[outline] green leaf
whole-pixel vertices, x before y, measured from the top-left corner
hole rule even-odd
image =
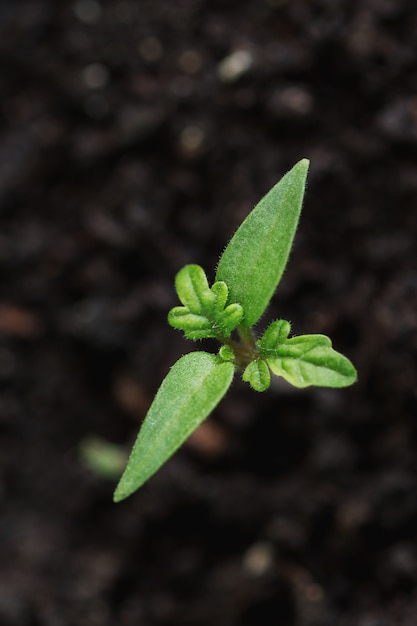
[[[240,226],[229,243],[219,261],[215,280],[225,281],[229,289],[229,302],[238,302],[243,307],[244,313],[243,324],[248,328],[257,322],[266,309],[286,266],[301,211],[309,162],[306,158],[296,164],[269,192],[256,206]]]
[[[348,386],[356,381],[357,375],[355,368],[347,358],[332,348],[330,339],[323,335],[305,335],[292,338],[283,343],[276,346],[275,351],[275,356],[267,358],[267,363],[274,374],[281,376],[296,387],[303,388],[311,385],[338,388]]]
[[[222,345],[219,351],[219,356],[222,360],[227,361],[234,361],[235,357],[234,351],[231,347],[227,345]]]
[[[144,421],[125,470],[114,494],[115,503],[131,494],[158,470],[210,413],[225,394],[231,383],[234,372],[234,364],[222,361],[214,355],[204,352],[192,352],[179,359],[171,369],[162,383]]]
[[[216,332],[212,329],[212,324],[208,318],[202,315],[190,313],[188,308],[184,307],[175,307],[169,311],[168,318],[169,324],[176,329],[183,330],[186,337],[188,339],[194,340],[206,338],[216,338]]]
[[[225,307],[227,303],[228,295],[228,289],[227,284],[221,281],[217,281],[219,282],[215,282],[211,288],[211,290],[214,294],[216,299],[215,308],[216,312],[221,312]]]
[[[205,272],[199,265],[187,265],[180,270],[176,276],[175,283],[178,296],[183,305],[193,314],[200,314],[207,310],[211,310],[216,299],[209,287]]]
[[[187,338],[193,340],[208,338],[228,338],[243,318],[243,310],[239,303],[233,303],[226,306],[228,298],[228,287],[224,282],[218,281],[210,288],[204,271],[199,265],[186,265],[176,276],[176,287],[179,298],[184,306],[171,309],[168,315],[168,323],[176,329],[182,330]]]
[[[300,357],[314,348],[320,347],[327,348],[332,348],[332,342],[328,336],[320,334],[312,334],[306,335],[295,336],[282,342],[277,343],[274,349],[274,356],[296,358]]]
[[[255,391],[262,392],[269,388],[270,384],[270,373],[267,364],[263,360],[257,359],[248,364],[243,374],[242,379],[246,382],[248,382]]]
[[[286,341],[290,331],[291,327],[289,322],[285,320],[274,320],[268,327],[261,338],[257,342],[257,346],[261,353],[266,355],[272,351],[274,351],[277,345]]]
[[[239,324],[243,317],[243,309],[239,304],[235,303],[229,305],[225,308],[223,312],[217,314],[215,323],[217,328],[221,331],[222,335],[226,337],[230,337],[231,333]]]

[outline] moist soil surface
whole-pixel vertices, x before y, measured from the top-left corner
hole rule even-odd
[[[0,622],[1,626],[416,626],[417,622],[417,260],[417,12],[414,0],[262,0],[258,2],[223,0],[82,0],[61,3],[50,0],[3,0],[0,7],[0,376]],[[116,445],[127,454],[158,385],[177,358],[195,347],[165,323],[168,309],[177,304],[172,280],[184,263],[202,264],[212,280],[217,259],[234,230],[264,193],[299,159],[311,159],[306,201],[288,269],[258,329],[277,317],[290,319],[294,334],[324,333],[358,366],[359,382],[349,389],[293,389],[278,379],[267,393],[253,393],[237,376],[227,397],[182,449],[136,494],[118,505],[111,502],[116,479],[90,470],[82,451],[91,436]],[[214,352],[218,347],[207,341],[196,347]]]

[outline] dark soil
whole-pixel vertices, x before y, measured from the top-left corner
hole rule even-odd
[[[0,7],[0,485],[0,625],[11,626],[417,626],[417,10],[414,0],[177,0],[77,0],[2,0]],[[265,394],[252,393],[239,379],[204,427],[135,495],[117,506],[111,501],[115,482],[90,473],[80,458],[80,443],[91,434],[129,449],[160,381],[178,356],[194,348],[165,323],[167,312],[176,302],[172,279],[183,264],[195,261],[211,272],[229,236],[254,204],[297,160],[311,158],[308,192],[291,262],[263,323],[281,316],[291,320],[295,334],[323,332],[358,366],[359,382],[348,390],[293,390],[281,383]]]

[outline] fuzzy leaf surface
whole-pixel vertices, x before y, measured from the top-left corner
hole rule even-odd
[[[176,291],[181,302],[192,314],[200,314],[205,311],[209,310],[211,311],[214,305],[216,298],[215,294],[210,290],[205,272],[200,266],[194,264],[187,265],[180,270],[176,276],[175,281]]]
[[[274,374],[281,376],[296,387],[303,388],[311,385],[337,388],[348,386],[356,381],[357,375],[355,368],[347,358],[332,348],[331,340],[323,335],[304,335],[289,339],[283,343],[277,344],[273,356],[267,357],[267,363]]]
[[[116,489],[114,496],[115,503],[130,495],[155,473],[172,455],[209,414],[222,398],[231,384],[234,372],[234,364],[222,361],[214,355],[204,352],[192,352],[180,358],[171,369],[163,381],[145,418],[125,470]]]
[[[265,195],[243,222],[230,241],[219,261],[215,280],[224,281],[229,287],[229,302],[237,302],[243,307],[244,313],[243,323],[247,328],[256,323],[264,312],[280,280],[286,266],[300,215],[309,163],[308,159],[302,159]]]
[[[264,355],[274,351],[278,344],[282,344],[287,340],[291,327],[288,321],[282,319],[280,320],[276,320],[271,323],[265,331],[261,338],[256,342],[259,349]]]
[[[269,388],[270,384],[270,373],[267,364],[263,360],[257,359],[248,364],[243,374],[242,379],[246,382],[248,382],[255,391],[262,392]]]
[[[226,306],[228,299],[228,287],[224,282],[218,281],[210,288],[204,271],[199,265],[187,265],[178,272],[175,283],[178,296],[183,306],[172,308],[168,315],[168,323],[176,329],[182,330],[187,338],[193,340],[208,338],[230,337],[231,332],[237,327],[243,316],[243,310],[240,304],[232,303]]]
[[[189,309],[185,307],[174,307],[169,312],[168,317],[168,321],[171,326],[179,330],[183,331],[187,339],[194,340],[216,337],[216,333],[212,323],[206,316],[190,313]]]

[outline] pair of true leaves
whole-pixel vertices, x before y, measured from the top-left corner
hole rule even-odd
[[[270,386],[270,371],[282,377],[296,387],[318,386],[341,387],[351,384],[356,376],[356,372],[348,359],[333,349],[330,338],[323,335],[305,335],[289,338],[290,324],[285,320],[276,320],[270,324],[262,336],[254,345],[249,364],[246,363],[242,378],[257,391],[264,391]],[[178,273],[175,281],[177,293],[183,306],[172,308],[167,317],[170,325],[183,331],[187,338],[193,340],[208,338],[215,338],[224,343],[218,355],[222,360],[236,362],[236,355],[233,349],[233,342],[227,341],[235,329],[244,322],[244,309],[239,303],[228,304],[228,287],[224,281],[216,281],[210,289],[204,270],[199,265],[187,265]]]

